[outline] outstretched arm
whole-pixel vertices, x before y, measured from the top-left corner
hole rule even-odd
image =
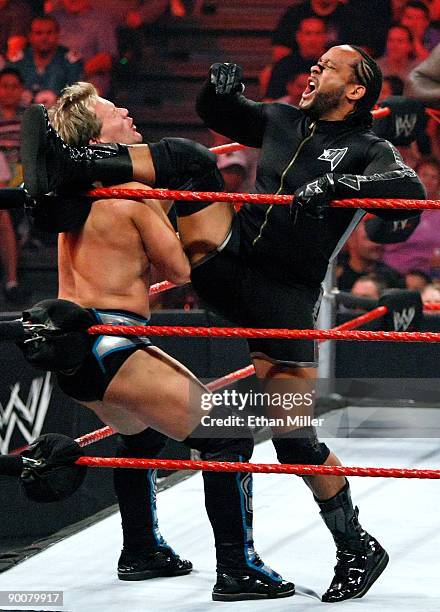
[[[209,76],[197,98],[196,109],[200,117],[210,129],[248,146],[257,148],[261,147],[265,126],[264,105],[248,99],[241,94],[242,87],[235,87],[242,84],[237,78],[237,74],[241,76],[241,69],[234,64],[215,64],[211,67]],[[218,93],[223,90],[229,93]]]

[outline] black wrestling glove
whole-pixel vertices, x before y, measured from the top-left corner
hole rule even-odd
[[[243,71],[241,67],[235,64],[229,63],[215,63],[210,67],[209,74],[210,83],[215,86],[215,93],[218,95],[226,95],[244,92],[245,86],[242,81]]]
[[[75,461],[84,454],[82,450],[76,441],[61,434],[44,434],[38,438],[22,453],[24,468],[20,479],[27,497],[36,502],[53,502],[68,498],[77,490],[84,480],[87,470],[86,466],[76,465]]]
[[[305,213],[316,219],[323,219],[325,210],[329,207],[331,201],[334,197],[335,190],[333,173],[328,173],[315,180],[303,185],[294,192],[295,197],[290,209],[292,217],[295,223],[297,212],[303,210]]]

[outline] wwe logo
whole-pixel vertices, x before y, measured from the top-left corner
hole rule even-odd
[[[408,219],[404,219],[404,220],[393,221],[393,227],[392,231],[395,232],[399,231],[400,230],[404,230],[409,223],[409,221]]]
[[[9,400],[4,408],[0,401],[0,451],[3,455],[9,452],[9,445],[16,426],[27,443],[31,442],[40,435],[49,405],[53,388],[51,381],[51,374],[49,371],[44,377],[34,378],[32,381],[26,402],[23,402],[19,395],[20,391],[20,382],[15,383],[11,390]]]
[[[415,312],[415,307],[411,307],[407,309],[405,308],[400,312],[394,312],[393,317],[394,327],[395,331],[406,331],[409,327],[415,316],[416,310]]]
[[[415,127],[417,120],[417,114],[412,114],[410,115],[406,114],[402,116],[396,116],[395,122],[395,126],[396,138],[403,134],[407,137],[411,136]]]

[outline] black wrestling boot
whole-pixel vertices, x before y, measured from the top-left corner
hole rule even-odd
[[[118,579],[125,581],[137,581],[160,577],[167,577],[185,575],[192,571],[193,566],[190,561],[182,559],[171,549],[167,547],[161,547],[156,550],[145,552],[130,552],[124,549],[122,551],[118,563]]]
[[[252,562],[253,569],[250,564],[249,567],[241,569],[236,568],[217,572],[217,581],[213,589],[212,598],[215,601],[233,601],[280,598],[292,596],[295,594],[295,585],[290,582],[284,581],[281,576],[268,567],[264,565],[262,561],[256,553]]]
[[[334,577],[327,591],[322,595],[322,601],[331,603],[338,602],[353,598],[362,598],[378,578],[388,564],[389,558],[387,553],[373,536],[367,533],[361,526],[358,520],[358,508],[353,508],[348,482],[345,487],[335,496],[329,500],[321,502],[317,500],[321,510],[321,516],[332,534],[337,548],[336,556],[337,560]]]
[[[126,146],[118,144],[99,145],[91,147],[76,147],[68,145],[64,142],[50,124],[47,112],[43,105],[32,105],[24,114],[21,126],[21,160],[23,165],[24,179],[25,186],[31,196],[35,197],[59,190],[61,188],[65,191],[70,186],[74,186],[76,190],[81,187],[85,187],[96,181],[113,184],[126,182],[132,180],[133,176],[132,164]]]

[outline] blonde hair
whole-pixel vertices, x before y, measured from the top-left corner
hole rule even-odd
[[[63,89],[61,95],[58,99],[56,104],[48,111],[50,120],[53,126],[64,141],[68,144],[78,146],[84,146],[89,144],[90,140],[98,137],[101,131],[102,123],[91,109],[91,104],[97,101],[99,97],[97,90],[92,84],[85,82],[78,82]]]

